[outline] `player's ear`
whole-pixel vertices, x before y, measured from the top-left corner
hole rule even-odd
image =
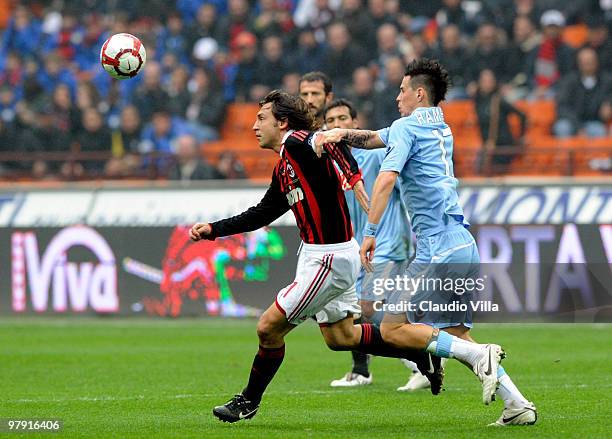
[[[325,103],[327,104],[331,102],[334,98],[334,94],[335,93],[331,92],[326,95]]]
[[[288,119],[283,119],[285,120],[280,120],[278,121],[278,125],[280,130],[287,130],[288,128]]]

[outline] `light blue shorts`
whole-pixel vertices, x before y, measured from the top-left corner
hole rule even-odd
[[[478,278],[480,259],[475,240],[467,229],[461,225],[455,225],[436,235],[417,238],[416,258],[406,267],[404,285],[391,295],[387,301],[395,306],[389,312],[393,314],[405,313],[410,323],[421,323],[440,328],[462,325],[472,328],[472,299],[478,290]]]

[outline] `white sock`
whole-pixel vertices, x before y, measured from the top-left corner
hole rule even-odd
[[[400,360],[404,365],[404,366],[413,371],[413,373],[420,373],[416,363],[406,359],[400,359]]]
[[[499,387],[496,393],[504,400],[505,409],[516,405],[515,403],[519,403],[519,405],[523,405],[528,404],[527,398],[525,398],[506,372],[505,371],[501,365],[498,369],[498,373]]]
[[[483,351],[483,346],[472,342],[467,341],[451,335],[441,330],[436,337],[434,337],[428,345],[426,349],[429,352],[440,357],[447,358],[455,358],[472,366],[475,364],[482,355]]]

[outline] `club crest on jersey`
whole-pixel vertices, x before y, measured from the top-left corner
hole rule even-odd
[[[291,206],[300,201],[304,199],[304,194],[301,188],[300,189],[299,187],[292,190],[286,194],[289,206]]]
[[[291,164],[287,163],[287,172],[290,178],[294,178],[296,174]]]

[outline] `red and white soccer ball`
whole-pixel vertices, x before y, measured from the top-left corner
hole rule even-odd
[[[138,38],[128,33],[120,33],[112,36],[106,40],[102,47],[100,54],[100,61],[103,67],[113,78],[120,79],[127,79],[136,76],[146,62],[146,51],[144,46]]]

